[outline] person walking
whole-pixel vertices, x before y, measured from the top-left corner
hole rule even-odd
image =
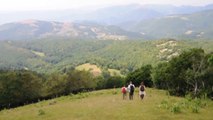
[[[126,99],[127,93],[127,87],[126,89],[125,84],[121,89],[121,91],[123,95],[123,100]]]
[[[134,92],[135,88],[134,83],[133,85],[131,80],[129,86],[128,84],[129,96],[129,100],[133,100]]]
[[[142,100],[143,100],[146,93],[145,92],[145,87],[144,82],[141,82],[141,85],[139,87],[139,95],[141,99]]]

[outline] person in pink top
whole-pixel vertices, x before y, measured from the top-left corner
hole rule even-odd
[[[121,91],[123,95],[123,100],[126,99],[127,93],[127,89],[124,85],[121,89]]]

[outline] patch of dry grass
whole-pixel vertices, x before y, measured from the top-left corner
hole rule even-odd
[[[82,71],[82,70],[89,71],[94,75],[97,76],[101,74],[102,72],[100,68],[98,66],[90,64],[91,63],[85,63],[87,64],[83,64],[76,67],[76,69]]]

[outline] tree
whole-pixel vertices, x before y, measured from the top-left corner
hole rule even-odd
[[[58,73],[54,73],[50,75],[49,74],[47,81],[46,81],[44,86],[46,89],[46,94],[43,96],[56,96],[56,97],[61,95],[65,93],[65,88],[67,80],[67,75],[63,74],[65,75],[62,75]]]
[[[188,52],[183,53],[180,57],[187,57],[185,58],[189,61],[190,65],[189,68],[187,68],[185,72],[187,84],[193,88],[194,96],[196,96],[198,95],[198,91],[204,89],[205,89],[205,80],[203,79],[202,78],[207,67],[207,60],[205,56],[204,50],[200,49],[192,49]]]
[[[153,83],[151,75],[152,66],[150,65],[144,65],[146,66],[142,66],[141,68],[134,71],[128,74],[126,78],[126,83],[129,83],[131,81],[137,86],[139,86],[141,84],[142,80],[146,86],[151,87],[152,87]]]
[[[122,77],[118,76],[113,76],[109,78],[108,78],[106,82],[106,88],[112,88],[117,87],[115,88],[122,87],[124,84],[124,79]]]
[[[206,56],[208,56],[208,63],[211,67],[213,64],[213,53],[210,54]]]
[[[0,75],[0,103],[3,107],[12,105],[13,106],[17,106],[15,105],[26,103],[24,102],[32,101],[32,100],[37,98],[40,97],[42,83],[42,79],[39,76],[39,75],[33,72],[27,71],[7,71],[5,72],[1,72]]]
[[[83,71],[73,70],[67,73],[66,93],[77,92],[81,90],[91,89],[95,89],[97,84],[93,76],[90,72],[86,71]]]
[[[166,62],[162,63],[159,63],[152,71],[152,77],[155,87],[161,89],[168,89],[169,87],[169,82],[170,78],[169,77],[170,75],[168,71],[169,64]]]
[[[96,89],[102,89],[106,88],[106,82],[107,80],[102,76],[99,76],[95,77],[95,80],[97,83]]]
[[[207,65],[208,63],[208,66],[206,70],[204,72],[202,78],[202,80],[205,80],[205,91],[208,95],[209,97],[213,97],[213,78],[212,80],[213,76],[213,53],[209,53],[211,54],[207,54],[206,57],[208,60]]]
[[[210,79],[212,75],[210,74],[211,69],[210,65],[211,61],[211,56],[207,57],[203,49],[190,49],[189,51],[185,51],[177,57],[176,57],[172,59],[167,63],[163,64],[159,64],[153,71],[153,78],[156,86],[160,88],[168,89],[170,93],[170,94],[183,96],[187,94],[188,93],[193,93],[194,98],[195,97],[199,97],[202,93],[206,93],[207,88],[208,84],[211,84]],[[209,61],[210,63],[207,62]]]

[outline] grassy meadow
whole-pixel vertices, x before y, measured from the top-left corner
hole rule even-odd
[[[135,120],[139,119],[146,120],[205,120],[212,120],[213,108],[213,102],[209,100],[193,100],[185,98],[169,96],[166,91],[147,88],[147,94],[142,102],[139,98],[137,90],[136,90],[133,102],[127,99],[128,100],[122,100],[120,89],[103,90],[78,94],[74,95],[65,96],[50,100],[42,101],[38,103],[33,104],[8,110],[4,110],[0,111],[0,120],[124,120],[122,119],[131,120]]]

